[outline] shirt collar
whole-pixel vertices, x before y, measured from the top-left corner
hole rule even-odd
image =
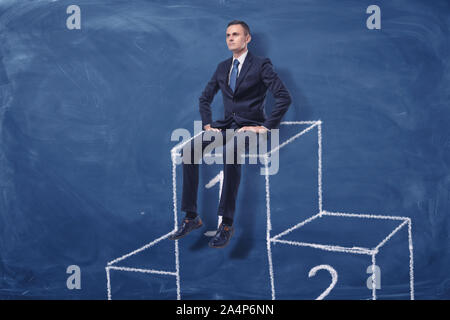
[[[239,60],[239,65],[242,66],[248,53],[248,49],[247,51],[237,58],[238,62]],[[233,57],[232,65],[233,63],[234,65],[234,60],[236,60],[236,58]]]

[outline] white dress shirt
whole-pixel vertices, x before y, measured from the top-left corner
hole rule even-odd
[[[237,58],[234,58],[233,56],[233,60],[230,68],[228,80],[228,84],[230,84],[230,80],[231,72],[233,68],[234,62],[237,59],[239,61],[237,77],[239,76],[241,70],[246,57],[248,52],[248,49],[247,51]]]

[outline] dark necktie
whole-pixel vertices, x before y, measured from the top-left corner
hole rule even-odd
[[[239,60],[235,59],[233,65],[233,66],[230,77],[230,87],[233,92],[234,92],[235,88],[238,71]]]

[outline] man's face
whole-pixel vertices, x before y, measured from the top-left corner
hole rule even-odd
[[[234,52],[238,52],[244,50],[251,39],[250,35],[245,35],[245,31],[242,25],[238,24],[236,25],[232,25],[227,28],[226,33],[226,40],[229,50]]]

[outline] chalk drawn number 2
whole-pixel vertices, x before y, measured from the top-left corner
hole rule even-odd
[[[327,270],[331,275],[332,279],[331,283],[326,290],[322,292],[320,296],[315,299],[317,300],[321,300],[325,298],[335,286],[338,280],[338,275],[335,269],[329,265],[320,265],[316,266],[310,270],[308,276],[311,277],[315,276],[317,271],[323,269]]]

